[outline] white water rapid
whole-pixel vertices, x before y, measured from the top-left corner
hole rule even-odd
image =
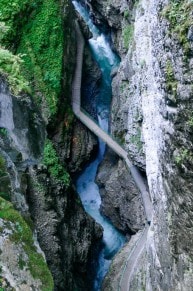
[[[86,212],[90,214],[104,229],[103,236],[103,248],[99,255],[98,262],[98,268],[97,268],[92,290],[96,291],[100,290],[102,280],[108,270],[112,258],[123,245],[125,241],[125,237],[118,231],[115,228],[112,224],[106,217],[102,216],[99,210],[100,209],[101,199],[98,186],[95,182],[95,179],[98,167],[103,158],[106,145],[99,139],[99,151],[96,159],[91,163],[89,165],[79,177],[76,182],[76,187]],[[100,87],[100,95],[97,101],[98,122],[101,128],[107,132],[108,132],[108,115],[112,93],[111,82],[111,75],[112,69],[115,69],[119,63],[119,58],[113,53],[107,40],[104,34],[100,33],[99,29],[93,24],[86,9],[80,5],[77,1],[73,1],[75,8],[82,17],[89,27],[90,30],[94,36],[89,40],[89,44],[93,57],[100,67],[102,74],[102,79]]]

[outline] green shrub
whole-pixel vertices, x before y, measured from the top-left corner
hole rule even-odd
[[[188,149],[183,148],[182,150],[181,148],[178,154],[178,155],[175,156],[175,161],[178,166],[180,166],[184,163],[185,163],[187,159],[191,159],[192,158],[190,153]]]
[[[5,22],[0,22],[0,42],[1,42],[7,32],[9,28],[5,25]]]
[[[4,75],[6,77],[10,87],[12,93],[16,96],[23,92],[30,93],[30,90],[29,85],[25,78],[22,75],[21,70],[21,66],[22,62],[21,55],[14,55],[8,50],[1,47],[0,48],[0,74]]]
[[[70,177],[66,170],[65,170],[63,165],[60,164],[59,158],[55,150],[51,141],[47,139],[44,148],[44,154],[43,161],[44,165],[46,165],[51,176],[57,180],[62,182],[68,187],[70,183]]]

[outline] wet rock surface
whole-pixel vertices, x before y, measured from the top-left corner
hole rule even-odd
[[[132,234],[144,227],[145,219],[144,211],[141,199],[141,195],[134,182],[124,162],[117,157],[113,152],[109,150],[105,158],[102,162],[98,170],[97,181],[98,185],[99,185],[102,202],[101,207],[101,212],[106,216],[112,221],[113,225],[126,234]]]
[[[66,290],[64,289],[73,290],[77,288],[81,290],[87,290],[87,263],[90,258],[91,250],[96,242],[101,238],[102,232],[101,228],[85,213],[78,197],[73,188],[66,189],[63,185],[58,184],[48,177],[44,171],[38,170],[30,169],[29,174],[29,185],[27,190],[27,194],[30,212],[37,232],[37,236],[41,247],[45,253],[47,260],[49,266],[55,279],[55,286],[57,290]]]
[[[37,234],[38,241],[42,250],[44,251],[47,263],[52,273],[56,290],[73,290],[77,288],[80,290],[87,290],[87,282],[88,278],[87,267],[93,245],[101,238],[102,230],[84,211],[79,198],[72,186],[68,189],[61,183],[52,179],[46,167],[41,164],[41,160],[43,153],[44,140],[46,134],[45,127],[40,114],[33,105],[33,103],[27,95],[22,98],[16,98],[11,95],[4,79],[1,79],[1,90],[0,94],[1,106],[3,114],[9,113],[7,116],[1,115],[1,128],[0,145],[1,167],[0,171],[1,187],[1,194],[5,199],[9,199],[14,203],[14,207],[20,211],[33,226],[33,229]],[[68,168],[73,172],[80,171],[86,161],[89,160],[96,146],[96,139],[79,123],[74,120],[70,128],[66,126],[71,134],[69,136],[67,129],[64,136],[62,122],[53,137],[57,149],[61,159],[69,160]],[[20,272],[13,275],[12,271],[8,266],[3,277],[7,288],[10,288],[5,275],[11,273],[16,281],[16,285],[21,283],[26,275]],[[14,244],[10,244],[10,252],[15,251],[23,254],[22,245],[18,251]],[[35,288],[41,290],[40,284],[37,279],[32,284],[29,277],[29,284],[36,286]],[[18,259],[16,259],[14,264],[18,265]],[[4,257],[2,257],[2,263],[4,267]],[[8,111],[5,111],[5,106]]]
[[[86,47],[84,53],[82,79],[81,93],[82,91],[81,100],[81,105],[84,110],[97,120],[97,116],[96,107],[97,96],[99,95],[99,88],[101,80],[101,74],[100,70],[95,62],[92,57],[91,52],[87,46]]]

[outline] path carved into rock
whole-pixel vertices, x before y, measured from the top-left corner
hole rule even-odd
[[[140,173],[136,166],[134,166],[129,158],[127,153],[110,135],[105,132],[86,114],[81,110],[81,90],[82,70],[84,47],[85,42],[79,27],[78,23],[76,21],[75,25],[77,41],[77,48],[76,65],[72,87],[72,108],[74,113],[78,119],[98,137],[104,141],[108,146],[122,158],[124,159],[127,166],[137,186],[140,190],[145,212],[147,220],[147,223],[140,238],[139,239],[129,255],[121,279],[119,286],[119,291],[125,291],[129,290],[131,280],[135,267],[140,256],[144,249],[147,237],[147,233],[151,222],[152,214],[152,205],[149,193],[146,185],[143,178]]]

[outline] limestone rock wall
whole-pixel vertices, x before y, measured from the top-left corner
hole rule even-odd
[[[127,1],[126,9],[119,27],[110,23],[115,47],[122,57],[121,65],[118,72],[113,81],[113,98],[111,126],[112,132],[119,137],[127,150],[129,155],[137,166],[146,171],[147,178],[154,209],[153,221],[148,236],[145,255],[140,263],[132,284],[131,290],[141,289],[150,290],[192,290],[192,248],[190,244],[192,237],[192,154],[192,84],[192,55],[193,47],[191,35],[192,2],[188,1],[181,1],[177,4],[172,1],[163,0],[155,1],[140,0],[142,1]],[[109,7],[113,6],[116,10],[117,1],[109,1],[102,5],[101,1],[97,1],[102,9],[102,16],[106,17]],[[95,17],[100,20],[100,16],[96,8]],[[114,23],[121,18],[119,13]],[[122,6],[124,1],[120,1]]]
[[[99,186],[102,202],[100,211],[106,216],[111,219],[113,225],[126,234],[126,235],[133,234],[144,227],[145,222],[145,218],[143,205],[141,200],[141,196],[139,192],[136,188],[135,184],[124,162],[117,157],[113,152],[109,150],[105,158],[102,162],[98,170],[97,183]]]
[[[45,170],[41,169],[38,170],[30,168],[28,175],[28,180],[27,197],[29,208],[37,233],[41,248],[44,250],[48,265],[50,268],[55,279],[55,286],[56,290],[74,290],[78,288],[80,290],[87,290],[87,280],[89,279],[87,271],[87,265],[90,258],[92,248],[102,236],[102,230],[84,211],[77,193],[75,191],[72,187],[67,189],[62,185],[52,179],[50,179]]]

